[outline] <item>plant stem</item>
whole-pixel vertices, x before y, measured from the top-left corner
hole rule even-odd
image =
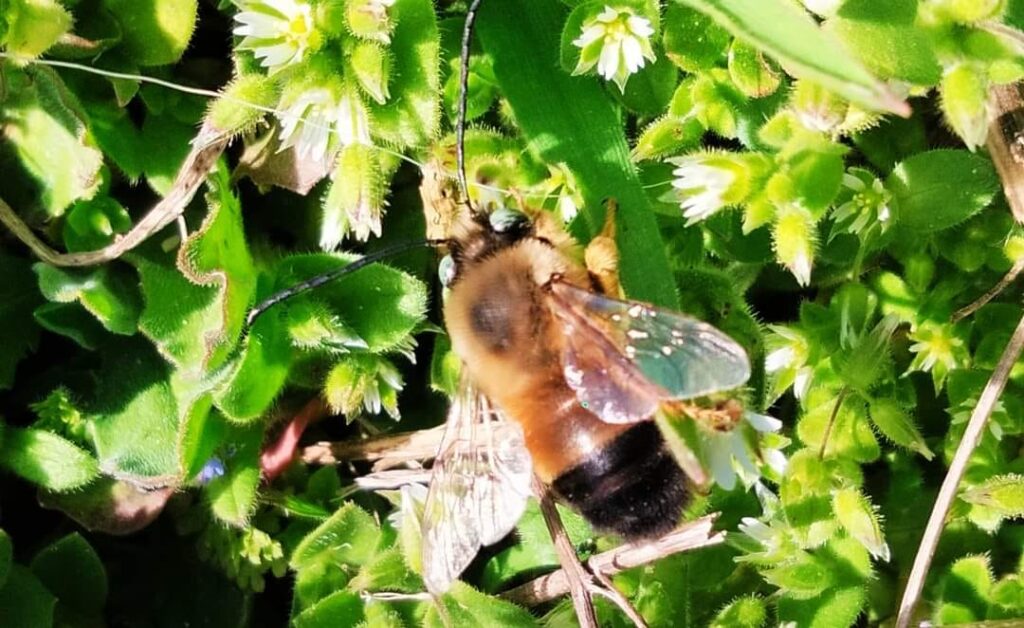
[[[612,576],[626,570],[648,564],[677,553],[716,545],[725,541],[725,534],[711,530],[718,514],[712,514],[685,524],[679,528],[655,540],[643,543],[627,544],[589,558],[588,565],[594,573]],[[501,594],[502,598],[524,606],[534,606],[557,598],[569,592],[568,576],[563,568]]]
[[[970,457],[980,440],[988,420],[1006,384],[1013,366],[1024,348],[1024,317],[1022,317],[985,387],[979,400],[973,411],[964,434],[956,451],[946,476],[942,484],[916,555],[900,605],[895,628],[908,628],[921,594],[930,565],[948,514]]]
[[[581,628],[599,628],[591,594],[591,589],[588,585],[591,577],[579,560],[575,550],[563,526],[554,502],[546,486],[534,476],[534,492],[538,496],[540,509],[555,547],[578,620]]]
[[[849,392],[849,386],[844,386],[840,391],[837,396],[835,404],[831,413],[822,438],[821,446],[819,452],[819,458],[824,459],[826,448],[840,408],[846,397]]]
[[[193,146],[180,169],[171,190],[127,233],[117,237],[113,243],[101,249],[86,252],[60,253],[41,240],[7,203],[0,199],[0,222],[4,225],[41,260],[54,266],[75,267],[94,265],[114,260],[137,246],[175,220],[180,216],[229,143],[230,137],[211,128],[207,122],[193,142]]]

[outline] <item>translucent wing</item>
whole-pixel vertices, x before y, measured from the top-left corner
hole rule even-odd
[[[513,529],[521,516],[531,493],[532,464],[519,425],[505,421],[497,421],[495,411],[485,398],[468,385],[463,385],[450,410],[445,433],[434,463],[423,519],[423,577],[428,590],[435,595],[445,592],[477,554],[481,547],[497,542]]]
[[[648,419],[663,400],[692,398],[741,386],[751,377],[749,360],[743,348],[722,332],[702,321],[641,303],[617,300],[555,280],[549,302],[554,313],[563,326],[565,342],[562,359],[566,381],[575,392],[578,400],[606,422],[623,423]]]

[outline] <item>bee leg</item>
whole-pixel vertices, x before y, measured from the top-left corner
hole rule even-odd
[[[595,586],[591,572],[581,563],[561,521],[551,494],[547,487],[535,476],[533,482],[533,489],[538,498],[541,511],[555,547],[562,569],[565,574],[574,608],[581,628],[599,628],[593,603],[592,592]]]
[[[608,199],[604,226],[599,234],[589,242],[585,250],[584,259],[586,267],[597,288],[604,294],[616,298],[622,298],[622,293],[618,276],[619,256],[617,246],[615,242],[615,217],[617,205],[615,199]]]

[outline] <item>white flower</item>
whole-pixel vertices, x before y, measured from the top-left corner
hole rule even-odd
[[[300,158],[309,158],[320,163],[327,160],[333,123],[337,115],[337,102],[329,89],[311,89],[302,93],[278,115],[281,121],[281,129],[279,135],[281,151],[293,147]]]
[[[263,66],[274,72],[289,64],[299,62],[310,47],[315,47],[319,38],[316,32],[310,5],[299,0],[244,0],[241,4],[242,10],[233,17],[238,24],[234,29],[233,34],[244,37],[237,48],[241,50],[252,50]]]
[[[590,71],[596,64],[598,73],[607,80],[613,80],[622,92],[629,76],[645,66],[646,61],[654,62],[656,58],[650,43],[654,30],[649,19],[637,15],[629,8],[613,8],[606,5],[604,11],[583,25],[580,36],[572,43],[581,49],[580,60],[573,74],[580,74]]]
[[[578,213],[580,207],[583,203],[582,195],[576,182],[575,176],[563,163],[553,166],[548,166],[549,172],[549,178],[540,185],[541,191],[545,197],[556,196],[556,208],[563,222],[567,223],[572,221]]]
[[[832,216],[836,224],[848,232],[865,237],[877,230],[883,234],[892,224],[892,212],[890,208],[891,195],[880,180],[868,171],[858,168],[852,168],[842,176],[844,194],[848,195],[848,200],[837,207]]]
[[[678,167],[673,171],[674,179],[671,185],[677,190],[666,195],[662,200],[679,202],[688,226],[707,218],[729,204],[724,198],[736,180],[736,172],[706,155],[693,155],[667,160]]]
[[[776,396],[781,395],[792,383],[796,399],[803,399],[809,387],[813,370],[807,363],[811,351],[806,337],[795,329],[774,325],[769,327],[775,334],[767,340],[772,349],[765,358],[765,372],[773,376],[774,392]]]
[[[732,430],[707,432],[703,434],[705,441],[711,475],[715,483],[727,490],[731,490],[735,485],[737,477],[748,488],[755,485],[761,477],[760,464],[766,464],[780,477],[785,471],[787,461],[780,448],[789,442],[776,434],[782,427],[781,421],[772,417],[748,411],[743,413],[743,421]],[[752,428],[757,435],[758,439],[750,439],[747,428]]]
[[[281,119],[280,150],[294,147],[299,157],[325,162],[336,147],[357,144],[371,145],[368,112],[361,100],[349,90],[343,91],[340,97],[336,97],[332,90],[325,88],[316,88],[304,91],[278,115]]]

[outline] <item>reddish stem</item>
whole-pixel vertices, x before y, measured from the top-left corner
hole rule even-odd
[[[313,423],[329,414],[327,407],[320,398],[316,397],[308,402],[292,419],[277,439],[263,450],[260,459],[261,473],[264,483],[270,483],[286,469],[295,457],[298,443],[306,428]]]

